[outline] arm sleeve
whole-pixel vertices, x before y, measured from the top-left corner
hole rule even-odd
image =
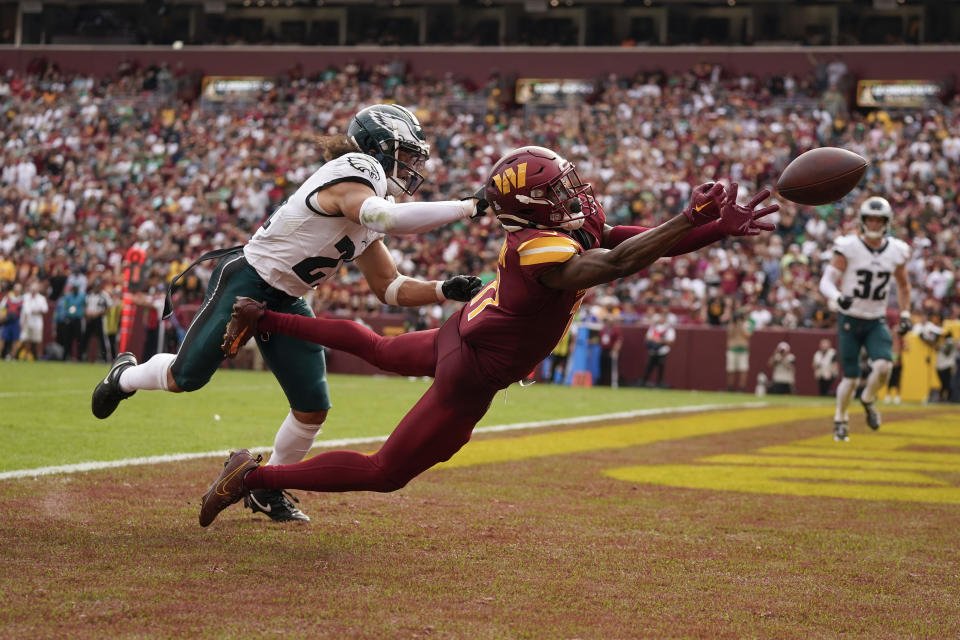
[[[425,232],[452,222],[469,217],[475,212],[475,200],[431,202],[394,203],[377,196],[372,196],[364,201],[360,209],[360,224],[376,232],[391,234],[413,234]]]
[[[819,284],[819,290],[829,302],[836,301],[841,295],[836,283],[841,275],[838,269],[829,263],[825,268]]]
[[[664,255],[669,256],[676,256],[698,250],[726,236],[719,228],[718,224],[714,222],[693,229]],[[612,249],[629,238],[649,230],[650,228],[639,226],[630,226],[622,225],[611,228],[604,248]]]

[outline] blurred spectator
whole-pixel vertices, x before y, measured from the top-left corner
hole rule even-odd
[[[945,332],[940,338],[937,343],[937,347],[935,364],[938,377],[940,382],[939,399],[940,402],[947,402],[951,400],[952,379],[956,369],[957,353],[956,346],[956,342],[952,332]]]
[[[549,376],[547,382],[555,382],[564,383],[566,372],[566,366],[569,354],[573,345],[573,329],[568,327],[567,331],[563,335],[551,354],[550,367]]]
[[[902,334],[898,332],[893,332],[892,338],[893,342],[892,347],[892,353],[893,359],[891,373],[887,386],[887,392],[885,398],[885,403],[901,404],[900,392],[902,369],[902,354],[906,347],[906,343]]]
[[[80,351],[79,360],[84,360],[89,354],[89,343],[93,338],[95,351],[90,357],[92,362],[106,362],[111,360],[111,351],[106,337],[105,322],[106,314],[113,303],[111,297],[105,290],[102,280],[96,278],[92,283],[85,299],[85,310],[83,335],[80,344]]]
[[[795,383],[795,356],[791,351],[790,345],[786,342],[779,342],[767,365],[771,367],[771,383],[769,389],[769,393],[774,394],[792,394]]]
[[[16,356],[19,347],[21,328],[21,317],[23,304],[22,285],[17,281],[0,299],[0,358],[11,359]]]
[[[650,376],[656,368],[657,374],[656,386],[664,387],[663,379],[666,359],[676,338],[676,333],[667,314],[656,313],[652,316],[651,324],[646,333],[645,341],[648,352],[648,361],[642,379],[643,386],[650,386],[648,382]]]
[[[21,323],[22,327],[23,355],[27,360],[39,360],[42,356],[42,346],[45,317],[49,310],[48,301],[40,290],[40,283],[35,280],[30,283],[27,293],[24,294]]]
[[[82,357],[82,353],[75,355],[75,349],[78,349],[83,327],[83,317],[85,306],[85,295],[75,290],[74,285],[66,284],[64,295],[58,300],[55,313],[55,320],[57,324],[57,341],[62,349],[60,355],[63,360],[72,360],[76,357]]]
[[[827,396],[831,394],[831,388],[837,377],[838,373],[837,352],[828,339],[821,339],[818,350],[814,353],[812,364],[815,377],[817,381],[819,396]]]
[[[619,355],[623,340],[621,329],[615,324],[615,317],[608,315],[603,318],[603,325],[599,333],[600,357],[600,373],[598,384],[604,386],[618,387],[618,373]]]
[[[744,310],[737,309],[733,314],[727,329],[726,357],[727,391],[746,391],[749,368],[749,346],[752,326]]]

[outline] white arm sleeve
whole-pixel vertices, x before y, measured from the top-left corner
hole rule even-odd
[[[824,270],[819,286],[820,291],[828,301],[833,302],[837,300],[841,295],[836,283],[840,278],[842,274],[837,268],[830,264]]]
[[[393,203],[377,196],[371,196],[364,201],[360,210],[360,223],[365,227],[377,232],[389,234],[410,234],[421,233],[470,216],[475,212],[476,201],[472,199],[460,201]]]

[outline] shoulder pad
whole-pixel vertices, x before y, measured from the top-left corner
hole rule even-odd
[[[557,263],[564,262],[580,253],[580,245],[572,238],[564,234],[556,232],[544,231],[525,241],[516,248],[521,266],[549,263]]]
[[[846,235],[835,238],[833,248],[834,252],[847,256],[855,241],[857,241],[857,237],[853,235]]]

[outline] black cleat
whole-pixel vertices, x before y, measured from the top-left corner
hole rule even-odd
[[[310,518],[293,504],[290,499],[296,502],[300,501],[288,492],[281,490],[260,489],[254,490],[244,496],[244,505],[255,513],[263,513],[276,522],[298,521],[309,522]]]
[[[847,422],[843,421],[834,421],[834,440],[840,442],[849,442],[848,430],[848,426]]]
[[[861,399],[860,401],[865,411],[867,424],[874,431],[878,430],[881,424],[881,417],[879,412],[875,406],[875,402],[865,402]]]
[[[103,380],[96,386],[92,396],[92,412],[98,419],[104,419],[111,415],[121,401],[134,395],[135,391],[127,392],[122,391],[119,382],[120,374],[127,368],[138,365],[134,355],[128,351],[118,355],[115,359],[112,366]]]

